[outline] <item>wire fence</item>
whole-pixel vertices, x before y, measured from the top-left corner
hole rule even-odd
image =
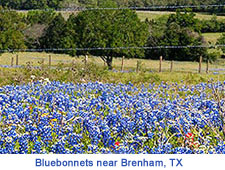
[[[208,62],[203,62],[201,57],[198,62],[171,61],[164,59],[162,55],[159,60],[143,59],[139,59],[135,58],[131,59],[122,57],[123,58],[114,58],[113,63],[114,72],[125,72],[123,73],[132,72],[137,72],[141,71],[148,72],[173,72],[194,73],[198,73],[221,74],[225,74],[225,60],[221,59],[216,62],[212,63]],[[107,64],[100,57],[90,56],[70,57],[69,55],[63,54],[36,53],[7,53],[0,57],[0,67],[5,68],[23,68],[42,69],[40,68],[56,69],[63,66],[63,69],[71,69],[75,66],[86,68],[86,64],[93,64],[100,67],[107,67]]]
[[[81,48],[51,48],[33,49],[4,49],[0,50],[1,53],[10,52],[54,52],[71,51],[75,51],[73,50],[80,51],[88,51],[105,50],[123,50],[140,49],[148,50],[159,49],[176,49],[193,48],[212,48],[225,47],[225,44],[217,44],[213,45],[213,44],[211,45],[195,45],[177,46],[152,46],[146,47],[148,46],[137,47],[133,46],[123,47],[99,47]]]

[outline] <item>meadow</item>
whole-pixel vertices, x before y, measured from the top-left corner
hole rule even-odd
[[[42,65],[49,66],[49,54],[51,57],[51,66],[55,67],[59,64],[69,65],[73,63],[79,64],[83,64],[85,58],[84,56],[76,57],[71,57],[68,55],[64,54],[42,53],[35,53],[6,53],[0,56],[0,62],[2,67],[7,67],[13,64],[14,68],[16,64],[16,57],[18,54],[18,65],[23,66],[28,66],[26,65],[35,66],[44,66]],[[124,60],[124,71],[135,71],[137,67],[137,63],[139,63],[139,69],[143,71],[157,72],[159,69],[159,60],[141,59],[137,59],[130,58]],[[173,72],[184,72],[197,73],[199,64],[198,62],[186,62],[174,61],[173,66]],[[209,68],[212,72],[210,73],[224,71],[225,67],[223,58],[217,61],[209,64]],[[100,67],[105,67],[106,65],[100,57],[88,56],[88,62],[93,63]],[[122,63],[122,58],[114,58],[113,63],[113,68],[120,72]],[[171,61],[163,60],[162,66],[162,70],[169,73],[171,65]],[[204,61],[202,64],[202,71],[205,72],[206,68],[206,64]]]
[[[0,153],[5,154],[44,154],[48,153],[63,154],[103,153],[132,154],[149,153],[166,154],[170,153],[193,154],[209,153],[218,154],[225,153],[224,134],[222,129],[224,128],[222,112],[220,105],[224,105],[224,100],[217,101],[216,94],[223,94],[224,86],[224,81],[218,82],[199,83],[195,85],[190,85],[162,82],[159,84],[151,83],[147,85],[136,86],[131,83],[125,84],[119,83],[119,84],[96,82],[91,82],[75,84],[71,83],[64,83],[47,79],[36,80],[33,75],[29,83],[21,85],[9,85],[0,87]]]

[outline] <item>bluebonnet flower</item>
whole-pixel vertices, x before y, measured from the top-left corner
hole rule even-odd
[[[132,84],[110,84],[97,82],[93,82],[78,84],[56,82],[56,81],[45,83],[38,81],[19,86],[5,86],[0,89],[0,153],[111,153],[122,153],[126,154],[147,153],[199,153],[225,153],[224,146],[221,135],[222,125],[218,103],[209,92],[212,91],[213,86],[222,91],[225,82],[209,83],[202,83],[188,86],[182,83],[168,84],[164,82],[158,85],[155,84],[143,85],[136,87]],[[199,144],[199,148],[187,145],[184,140],[186,133],[195,133],[195,139]],[[225,101],[221,100],[219,104],[224,105]],[[212,135],[212,139],[207,137]],[[119,145],[114,144],[119,141]]]

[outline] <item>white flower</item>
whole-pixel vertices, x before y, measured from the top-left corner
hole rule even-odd
[[[34,80],[35,79],[35,75],[31,75],[31,79]]]
[[[50,82],[49,78],[45,78],[44,81],[48,83],[50,83]]]

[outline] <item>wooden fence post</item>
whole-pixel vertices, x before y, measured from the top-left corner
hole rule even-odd
[[[50,54],[49,57],[49,67],[51,67],[52,58]]]
[[[174,63],[172,59],[170,69],[170,72],[174,71],[173,70],[173,65]]]
[[[121,67],[121,71],[124,71],[124,59],[125,57],[123,55],[122,60]]]
[[[17,53],[16,58],[16,66],[20,65],[19,64],[19,58]]]
[[[44,67],[44,63],[45,59],[42,59],[40,63],[41,63],[41,68],[43,71]]]
[[[202,56],[200,56],[199,63],[199,73],[201,73],[202,63]]]
[[[14,57],[12,57],[11,60],[11,67],[13,67],[14,59]]]
[[[209,72],[209,60],[207,60],[206,71],[207,75]]]
[[[162,72],[162,62],[163,58],[164,57],[160,56],[159,68],[159,72]]]
[[[136,70],[137,74],[139,71],[139,65],[140,65],[139,61],[137,61]]]

